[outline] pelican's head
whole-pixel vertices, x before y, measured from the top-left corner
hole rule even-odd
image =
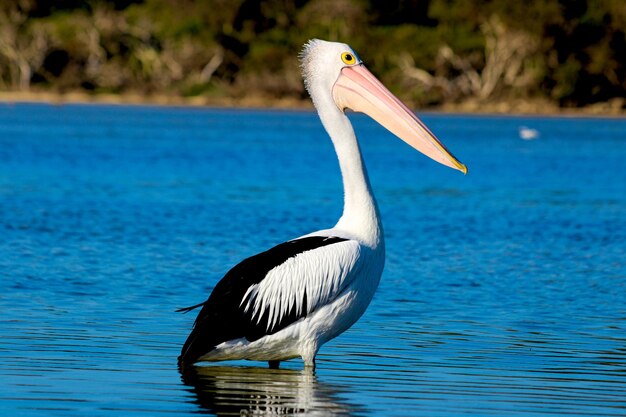
[[[301,56],[303,75],[306,88],[316,106],[331,99],[340,111],[347,109],[367,114],[391,132],[417,150],[436,161],[467,174],[467,167],[456,159],[412,111],[388,90],[365,66],[353,49],[346,44],[313,39],[304,46]]]

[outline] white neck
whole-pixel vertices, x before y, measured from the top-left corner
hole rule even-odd
[[[339,161],[344,187],[344,208],[343,213],[335,228],[347,232],[373,248],[383,244],[383,233],[378,208],[372,192],[367,173],[356,136],[349,120],[345,114],[339,110],[330,97],[328,100],[313,100],[319,112],[320,118],[334,145]]]

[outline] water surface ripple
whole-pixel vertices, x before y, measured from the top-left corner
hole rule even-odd
[[[174,309],[202,301],[225,271],[241,259],[283,241],[334,224],[342,208],[341,180],[332,147],[315,113],[113,106],[2,104],[0,112],[0,415],[40,416],[179,415],[360,415],[383,416],[529,415],[626,416],[626,261],[626,119],[505,117],[426,114],[422,118],[471,170],[467,177],[427,160],[365,117],[351,116],[361,141],[372,184],[383,214],[388,259],[379,290],[367,313],[353,328],[321,349],[316,375],[303,372],[300,360],[289,361],[279,370],[266,370],[263,364],[238,362],[198,367],[180,375],[175,359],[195,317],[175,313]],[[541,138],[530,142],[518,138],[520,125],[538,129]]]

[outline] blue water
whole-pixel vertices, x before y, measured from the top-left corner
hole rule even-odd
[[[386,235],[387,262],[379,290],[366,314],[353,328],[321,349],[316,375],[304,374],[299,359],[283,363],[281,371],[269,371],[263,363],[239,362],[203,367],[182,377],[175,361],[195,316],[175,313],[174,309],[203,301],[220,276],[239,260],[288,239],[334,224],[342,209],[341,181],[333,149],[314,113],[112,106],[1,104],[0,113],[0,415],[40,416],[181,415],[202,413],[239,415],[290,414],[389,416],[516,415],[626,415],[626,119],[505,117],[423,114],[422,119],[471,170],[468,176],[435,164],[396,139],[366,117],[352,116],[382,213]],[[523,125],[539,130],[540,139],[521,141],[517,129]]]

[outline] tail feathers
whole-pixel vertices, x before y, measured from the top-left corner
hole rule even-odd
[[[208,346],[206,343],[202,343],[202,340],[198,340],[201,335],[201,330],[205,333],[209,332],[208,326],[204,323],[198,323],[198,320],[202,317],[200,313],[194,324],[194,326],[181,351],[181,355],[178,358],[179,367],[182,369],[185,365],[189,365],[195,363],[202,356],[215,347],[213,346]],[[198,304],[192,306],[180,308],[175,311],[185,314],[200,307],[205,307],[207,300]],[[206,319],[201,321],[206,322]]]
[[[187,307],[180,308],[174,311],[179,312],[185,314],[193,310],[203,306],[205,305],[206,301],[200,303],[199,304]]]
[[[198,359],[216,347],[200,337],[194,329],[185,343],[178,358],[179,366],[190,365],[198,361]]]
[[[186,365],[190,365],[196,362],[203,356],[212,351],[217,346],[225,341],[231,340],[237,337],[237,333],[233,329],[233,322],[217,315],[213,312],[211,308],[205,305],[197,318],[193,328],[182,348],[178,361],[181,366]]]

